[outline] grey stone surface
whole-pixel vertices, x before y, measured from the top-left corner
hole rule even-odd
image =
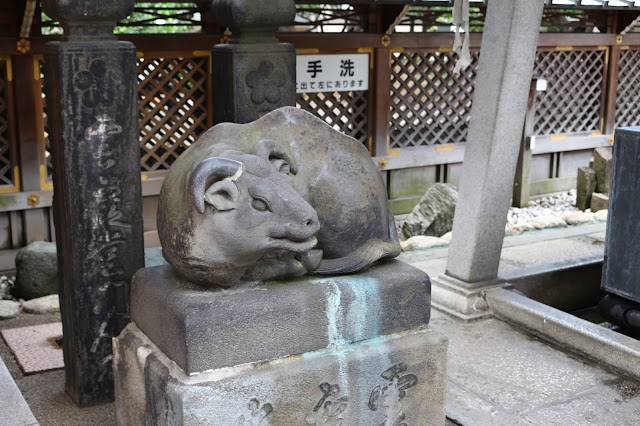
[[[13,318],[19,315],[20,309],[20,305],[18,302],[7,300],[0,300],[0,320]]]
[[[19,250],[16,256],[16,279],[12,294],[16,297],[22,298],[26,300],[59,293],[58,292],[58,278],[57,274],[58,270],[56,244],[51,242],[36,241]]]
[[[29,300],[22,303],[21,306],[24,312],[36,314],[51,313],[59,312],[60,310],[59,295],[50,295],[46,296]]]
[[[333,129],[323,121],[301,109],[288,107],[278,109],[249,124],[222,123],[209,130],[173,164],[165,180],[159,197],[158,232],[165,259],[185,278],[202,285],[232,287],[236,282],[298,276],[310,271],[322,274],[347,273],[363,269],[381,258],[398,256],[400,249],[392,215],[389,210],[386,189],[380,173],[363,144]]]
[[[615,375],[585,360],[523,333],[500,320],[492,319],[479,322],[463,323],[435,310],[431,326],[449,337],[449,355],[446,409],[447,416],[460,424],[477,426],[494,425],[636,425],[640,412],[640,384]],[[540,319],[540,327],[545,326]]]
[[[583,260],[598,258],[602,258],[604,253],[604,247],[601,245],[593,244],[592,240],[585,238],[572,238],[555,240],[551,242],[545,241],[524,245],[505,248],[501,258],[513,264],[530,267],[544,265],[551,265],[570,261],[577,262]]]
[[[0,359],[0,423],[7,426],[17,426],[38,425],[37,421],[18,388],[2,359]]]
[[[572,315],[540,303],[511,291],[500,289],[487,291],[487,300],[496,317],[511,323],[547,340],[560,345],[566,350],[570,350],[623,373],[636,380],[640,380],[640,341],[584,320]]]
[[[298,356],[210,371],[189,377],[174,364],[131,324],[117,340],[116,348],[117,402],[126,401],[126,406],[119,405],[118,424],[141,424],[144,417],[148,424],[228,425],[328,425],[400,424],[439,425],[444,424],[444,405],[447,339],[433,331],[421,329],[352,344],[339,345],[328,349]],[[137,384],[144,383],[144,392]]]
[[[454,214],[458,198],[458,194],[455,188],[450,185],[441,183],[436,183],[428,189],[402,225],[403,235],[407,238],[419,235],[433,236],[439,237],[451,231],[453,223]]]
[[[590,208],[592,195],[596,190],[596,182],[597,182],[595,170],[589,167],[579,167],[577,170],[577,182],[576,205],[579,209],[583,211]]]
[[[465,158],[473,161],[464,161],[459,193],[447,266],[447,274],[466,282],[493,280],[497,274],[519,148],[516,142],[521,138],[529,88],[532,75],[535,52],[544,2],[543,0],[514,0],[488,3],[482,43],[493,46],[481,55],[479,64],[465,154]]]
[[[596,174],[596,191],[609,196],[612,166],[612,147],[601,147],[594,150],[594,163],[593,167]]]
[[[601,210],[609,210],[609,196],[599,193],[593,193],[591,200],[591,211],[595,213]]]
[[[228,290],[202,290],[177,278],[169,265],[143,269],[137,273],[132,284],[131,301],[131,318],[144,333],[168,356],[188,373],[265,360],[322,349],[338,341],[355,342],[428,324],[430,312],[430,278],[421,271],[402,262],[389,260],[364,271],[350,275],[326,276],[310,276],[284,282],[275,281],[265,285],[254,286],[248,285]],[[217,346],[215,355],[208,349],[213,345]]]

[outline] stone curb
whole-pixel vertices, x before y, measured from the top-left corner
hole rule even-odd
[[[494,289],[486,292],[486,299],[495,317],[525,330],[550,342],[555,343],[568,350],[618,371],[635,379],[640,379],[640,342],[634,339],[591,323],[508,290],[502,289]]]
[[[25,426],[38,425],[37,421],[28,405],[4,363],[0,357],[0,412],[2,416],[2,424],[14,426]]]

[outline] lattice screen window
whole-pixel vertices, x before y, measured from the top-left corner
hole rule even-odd
[[[7,71],[8,63],[4,58],[0,62],[0,190],[7,190],[15,187],[15,181],[13,172],[15,161],[15,137],[12,130],[11,115],[10,110],[12,102],[10,94],[9,81],[7,77]]]
[[[178,156],[197,140],[198,136],[208,129],[208,71],[209,57],[200,58],[144,58],[138,60],[138,83],[140,127],[141,167],[143,171],[150,171],[168,169]]]
[[[601,109],[603,94],[603,84],[605,69],[606,50],[581,50],[555,51],[539,51],[536,56],[534,75],[546,78],[548,82],[547,92],[539,92],[536,101],[535,122],[534,131],[536,135],[545,135],[600,131],[602,114]]]
[[[40,80],[42,84],[43,91],[42,92],[43,119],[44,131],[44,157],[46,174],[45,179],[45,183],[52,185],[53,177],[53,164],[51,156],[51,148],[50,143],[48,122],[47,105],[47,99],[44,90],[44,84],[43,61],[41,60],[39,61],[40,73]]]
[[[616,127],[625,126],[640,126],[640,67],[637,66],[640,62],[640,50],[621,50],[619,70],[619,80],[617,92],[616,112],[615,117]]]
[[[313,114],[322,119],[335,129],[348,135],[365,144],[367,143],[369,134],[368,111],[368,91],[354,91],[350,92],[329,92],[307,93],[297,94],[297,106]]]
[[[409,52],[405,51],[392,54],[391,75],[391,95],[390,148],[395,149],[400,148],[465,142],[470,115],[474,84],[479,56],[478,52],[472,52],[472,64],[458,75],[453,74],[456,58],[453,52]]]

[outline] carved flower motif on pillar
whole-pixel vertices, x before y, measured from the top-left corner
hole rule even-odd
[[[251,101],[257,105],[261,105],[266,102],[276,105],[280,100],[281,96],[280,88],[283,87],[286,81],[284,73],[280,70],[276,70],[272,61],[265,60],[260,63],[257,69],[248,73],[246,77],[246,83],[251,89]],[[274,107],[267,105],[265,111],[269,111]]]

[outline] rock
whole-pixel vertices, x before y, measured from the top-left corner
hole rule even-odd
[[[554,216],[540,216],[534,218],[530,223],[537,229],[541,229],[562,227],[566,227],[567,224],[562,218]]]
[[[427,236],[421,235],[417,235],[419,236],[414,236],[405,241],[402,241],[401,244],[403,251],[420,250],[436,247],[444,246],[448,245],[448,241],[438,237]]]
[[[36,314],[55,313],[60,311],[59,299],[58,295],[51,295],[42,297],[23,302],[22,304],[22,308],[24,312]]]
[[[599,211],[602,210],[608,209],[609,198],[608,196],[601,193],[595,193],[592,195],[591,206],[591,211],[594,213]]]
[[[595,171],[597,180],[596,191],[599,193],[607,195],[609,194],[609,187],[611,178],[612,156],[612,147],[601,147],[594,150],[594,163],[593,168]]]
[[[17,302],[6,300],[0,300],[0,320],[5,319],[10,319],[15,317],[19,315],[20,309],[20,304]]]
[[[579,167],[577,173],[577,184],[576,205],[580,210],[584,211],[590,207],[591,197],[596,188],[596,171],[588,167]]]
[[[450,231],[440,237],[443,240],[450,242],[452,238],[452,232]]]
[[[593,217],[593,213],[586,212],[582,211],[573,211],[571,212],[567,212],[562,215],[562,219],[569,225],[575,225],[587,223],[594,221]]]
[[[516,227],[508,226],[505,230],[505,236],[513,236],[518,235],[522,233],[522,231]]]
[[[537,229],[532,223],[521,223],[516,225],[513,227],[517,229],[521,232],[524,232],[533,231]]]
[[[594,220],[598,221],[599,222],[606,222],[607,220],[608,214],[608,210],[606,209],[602,209],[604,210],[600,210],[594,213]]]
[[[511,236],[518,235],[524,232],[533,231],[537,229],[533,224],[525,222],[512,225],[507,225],[505,232],[505,236]]]
[[[19,250],[16,256],[16,279],[14,288],[12,292],[15,297],[19,297],[27,300],[44,296],[58,293],[57,265],[56,244],[50,242],[36,241]]]
[[[458,196],[457,191],[450,185],[441,183],[437,183],[429,188],[403,224],[402,229],[404,236],[408,238],[413,236],[420,235],[433,236],[438,237],[452,230],[453,219]]]

